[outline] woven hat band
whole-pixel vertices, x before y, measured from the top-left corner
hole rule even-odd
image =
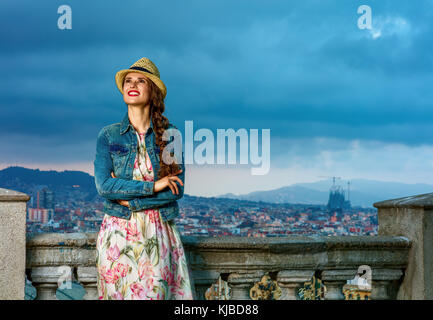
[[[153,74],[152,72],[145,68],[141,67],[133,66],[135,67],[131,67],[128,69],[138,70],[143,71],[148,73]]]

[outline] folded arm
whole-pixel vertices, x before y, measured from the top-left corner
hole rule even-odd
[[[95,184],[99,195],[109,200],[131,200],[143,196],[150,196],[154,194],[154,182],[152,181],[126,180],[128,179],[114,178],[111,177],[111,172],[114,171],[112,160],[109,151],[109,144],[103,128],[98,135],[97,141],[96,154],[94,165]]]
[[[159,207],[171,202],[178,200],[182,198],[184,193],[184,187],[177,183],[179,194],[173,194],[170,188],[167,188],[162,191],[154,193],[153,195],[137,197],[129,201],[129,206],[130,210],[135,211]],[[182,164],[179,164],[182,170],[182,172],[178,176],[184,185],[185,181],[185,167],[183,163],[183,154],[182,157]]]

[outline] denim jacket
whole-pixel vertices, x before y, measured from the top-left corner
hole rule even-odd
[[[96,154],[94,162],[94,169],[95,183],[98,194],[104,198],[104,212],[109,215],[129,220],[132,212],[151,208],[158,209],[164,222],[179,216],[179,207],[177,201],[183,196],[184,188],[177,183],[179,194],[173,194],[169,187],[159,192],[153,192],[154,181],[145,181],[133,180],[133,169],[138,145],[136,132],[129,120],[128,111],[121,122],[109,125],[101,129],[97,137]],[[145,135],[145,144],[154,172],[154,180],[157,181],[157,173],[160,167],[159,149],[155,142],[154,136],[152,119]],[[183,169],[178,176],[184,183],[185,174],[184,155],[182,151],[182,163],[178,165]],[[129,200],[129,208],[119,204],[116,200]],[[116,178],[111,177],[112,170]],[[169,128],[177,128],[170,124]]]

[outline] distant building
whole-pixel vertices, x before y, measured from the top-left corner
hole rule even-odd
[[[28,221],[35,222],[39,222],[45,225],[50,220],[54,219],[54,192],[47,188],[42,189],[37,191],[36,196],[36,208],[28,208]]]
[[[54,192],[51,190],[47,188],[43,188],[43,189],[37,191],[36,194],[36,202],[35,204],[32,198],[32,205],[34,208],[53,209],[54,209]]]
[[[344,190],[339,186],[333,185],[330,190],[328,202],[327,207],[329,213],[334,213],[334,217],[336,212],[336,214],[337,220],[341,221],[342,215],[343,210],[348,210],[352,207],[350,201],[346,200]]]
[[[335,211],[334,212],[334,213],[330,220],[332,222],[337,222],[337,215]]]
[[[53,209],[35,208],[28,208],[28,221],[35,222],[39,222],[43,224],[49,223],[48,222],[48,221],[53,219],[54,214],[54,210]]]
[[[54,193],[53,191],[48,189],[44,189],[43,192],[44,208],[49,209],[54,209]]]

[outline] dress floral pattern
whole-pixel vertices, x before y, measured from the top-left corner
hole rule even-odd
[[[98,236],[96,248],[97,252],[98,288],[99,299],[112,299],[119,300],[123,299],[142,300],[193,300],[192,286],[190,280],[192,280],[179,234],[173,220],[163,222],[158,209],[147,209],[132,213],[130,220],[123,219],[105,214]],[[154,177],[152,165],[146,150],[144,134],[137,134],[139,151],[136,156],[133,173],[133,180],[153,181]]]

